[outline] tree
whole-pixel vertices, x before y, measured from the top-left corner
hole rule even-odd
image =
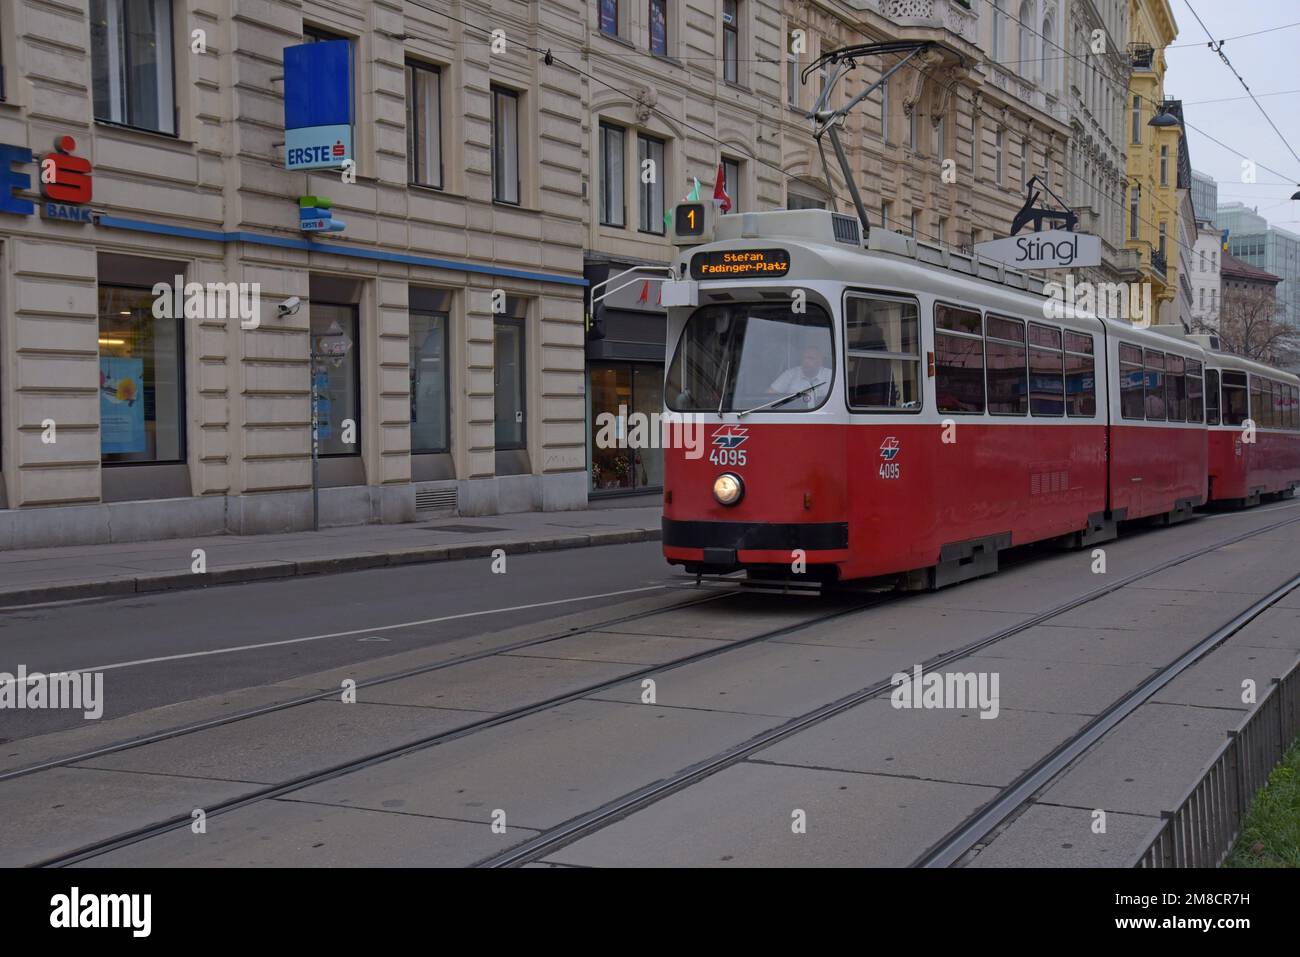
[[[1275,292],[1271,286],[1225,283],[1218,325],[1217,333],[1225,350],[1237,355],[1274,365],[1288,366],[1300,359],[1300,333],[1279,315]]]

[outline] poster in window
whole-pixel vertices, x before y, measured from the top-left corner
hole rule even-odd
[[[100,356],[101,445],[102,453],[126,453],[146,451],[145,406],[143,394],[143,359]]]

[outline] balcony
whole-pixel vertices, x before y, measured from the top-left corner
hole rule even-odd
[[[883,16],[901,26],[945,30],[973,44],[978,44],[978,32],[979,14],[975,8],[978,4],[972,3],[967,0],[848,0],[849,6],[856,9],[878,9]]]
[[[1160,277],[1165,278],[1167,275],[1167,262],[1165,254],[1158,249],[1151,252],[1151,264],[1153,269]]]
[[[1128,43],[1128,57],[1130,67],[1134,70],[1144,70],[1148,71],[1153,68],[1154,48],[1148,43]]]

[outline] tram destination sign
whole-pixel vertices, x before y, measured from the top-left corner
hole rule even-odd
[[[746,278],[767,278],[783,276],[788,272],[790,265],[789,251],[782,249],[750,249],[701,252],[693,257],[691,263],[691,277],[697,280]]]
[[[1097,235],[1060,230],[1050,230],[978,243],[973,248],[980,258],[1000,262],[1022,269],[1043,269],[1069,267],[1098,266],[1101,262],[1101,241]]]

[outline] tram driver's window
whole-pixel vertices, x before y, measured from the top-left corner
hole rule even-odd
[[[854,410],[879,409],[915,411],[920,409],[919,311],[916,301],[848,295],[845,300],[847,405]]]

